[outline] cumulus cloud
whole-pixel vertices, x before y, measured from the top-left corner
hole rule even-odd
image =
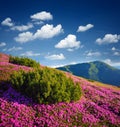
[[[25,32],[18,34],[18,36],[13,39],[18,42],[23,43],[33,40],[33,33],[29,32]]]
[[[9,53],[11,51],[16,51],[24,49],[21,47],[17,47],[13,46],[13,47],[8,49]]]
[[[94,25],[90,24],[85,25],[87,26],[79,26],[77,32],[84,32],[94,27]]]
[[[89,51],[84,54],[88,57],[99,56],[102,54],[99,52],[98,52]]]
[[[120,56],[120,50],[114,47],[113,46],[111,50],[113,51],[113,55],[118,56]]]
[[[6,46],[6,43],[5,42],[1,42],[0,45],[0,47],[2,47]]]
[[[34,35],[35,40],[36,39],[38,38],[42,39],[51,38],[63,32],[62,25],[60,24],[55,27],[52,25],[47,24],[43,26],[42,25],[41,29],[37,30],[37,31]]]
[[[44,58],[51,60],[64,60],[65,58],[65,56],[61,53],[59,54],[48,55]]]
[[[5,26],[9,26],[11,30],[25,31],[31,28],[33,28],[33,24],[31,23],[26,24],[28,25],[15,25],[15,23],[13,23],[11,18],[8,17],[8,19],[7,17],[4,21],[3,20],[1,24]]]
[[[2,22],[1,24],[5,26],[9,26],[11,30],[25,31],[31,28],[33,28],[33,24],[31,23],[26,24],[28,25],[16,25],[13,23],[11,18],[7,18],[3,21]]]
[[[25,31],[31,28],[33,28],[33,24],[29,23],[26,25],[14,26],[10,29],[12,30]]]
[[[119,67],[120,65],[120,61],[113,62],[112,60],[108,58],[109,59],[105,59],[104,62],[110,65],[115,67]]]
[[[19,55],[24,56],[29,56],[27,57],[31,56],[29,57],[36,56],[40,56],[40,53],[33,53],[33,51],[26,51],[26,52]]]
[[[23,43],[37,39],[46,39],[51,38],[63,32],[62,26],[60,24],[55,27],[52,25],[47,24],[43,26],[42,25],[41,29],[37,30],[34,34],[30,32],[26,32],[20,33],[17,37],[13,38],[15,39],[15,41],[22,43]]]
[[[62,40],[57,44],[56,43],[55,48],[66,48],[70,51],[72,51],[72,49],[78,49],[80,46],[80,41],[78,41],[76,40],[76,36],[71,34],[70,33],[67,37]]]
[[[115,35],[111,34],[107,34],[102,38],[104,39],[100,38],[96,39],[96,43],[100,45],[103,44],[117,43],[120,39],[120,35],[114,34]]]
[[[104,62],[110,65],[111,65],[112,61],[111,63],[111,59],[105,59]]]
[[[114,47],[112,47],[112,51],[115,51],[117,49]]]
[[[12,26],[14,25],[11,19],[12,18],[7,17],[9,18],[7,18],[4,20],[3,20],[1,24],[5,26],[13,27]]]
[[[116,52],[118,51],[114,52],[115,57],[116,56],[120,56],[120,52]]]
[[[31,19],[36,20],[42,20],[43,21],[48,20],[52,20],[53,18],[53,17],[50,12],[42,11],[43,12],[39,12],[30,16]]]

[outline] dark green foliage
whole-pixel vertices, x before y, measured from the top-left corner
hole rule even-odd
[[[65,102],[76,101],[80,99],[81,93],[81,89],[79,84],[75,84],[72,80],[73,79],[68,78],[64,73],[54,69],[50,69],[46,67],[47,68],[41,69],[37,69],[34,71],[27,72],[23,71],[16,72],[11,75],[10,82],[15,89],[25,95],[33,99],[35,102],[40,103],[48,104],[50,103]]]
[[[90,79],[86,79],[91,82],[95,82],[95,80]]]
[[[40,65],[40,64],[33,60],[29,58],[23,57],[15,57],[17,56],[13,57],[15,56],[10,56],[9,58],[9,62],[15,64],[22,65],[30,67],[39,67]]]

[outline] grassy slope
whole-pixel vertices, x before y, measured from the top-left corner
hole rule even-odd
[[[61,103],[57,104],[47,105],[34,104],[31,99],[25,97],[19,93],[18,93],[7,84],[1,83],[0,86],[0,126],[15,126],[20,127],[27,126],[31,127],[36,126],[38,126],[45,127],[43,126],[56,127],[60,126],[65,127],[79,127],[77,126],[86,127],[90,127],[88,126],[95,127],[103,127],[101,126],[107,127],[105,126],[112,127],[119,127],[120,125],[120,88],[109,85],[106,85],[99,82],[91,82],[83,78],[72,75],[68,73],[66,73],[66,75],[71,77],[75,82],[79,82],[82,88],[83,94],[82,98],[76,103]],[[15,65],[8,63],[9,58],[10,57],[2,54],[0,54],[0,80],[6,80],[11,72],[20,68],[27,70],[31,69],[30,68],[22,66]],[[3,85],[7,85],[6,89]]]

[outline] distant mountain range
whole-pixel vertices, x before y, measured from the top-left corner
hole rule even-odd
[[[57,69],[69,72],[75,75],[85,77],[83,78],[87,78],[89,79],[98,81],[109,84],[117,86],[120,86],[120,69],[115,68],[103,62],[99,61],[93,61],[95,62],[83,63],[73,65],[69,65],[62,67],[57,68]]]

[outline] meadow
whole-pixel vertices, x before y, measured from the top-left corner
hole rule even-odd
[[[120,125],[120,88],[114,86],[103,84],[99,82],[93,81],[92,82],[85,79],[84,78],[75,76],[69,73],[65,73],[66,76],[71,78],[72,79],[74,83],[78,83],[80,85],[82,92],[80,99],[75,102],[61,102],[50,104],[41,104],[35,103],[33,99],[26,96],[15,90],[8,81],[9,77],[14,71],[18,71],[22,69],[26,71],[29,71],[33,68],[29,67],[11,63],[9,63],[9,56],[4,54],[0,54],[0,126],[3,127],[13,127],[11,126],[18,127],[119,127]],[[43,69],[44,71],[44,67],[42,67]]]

